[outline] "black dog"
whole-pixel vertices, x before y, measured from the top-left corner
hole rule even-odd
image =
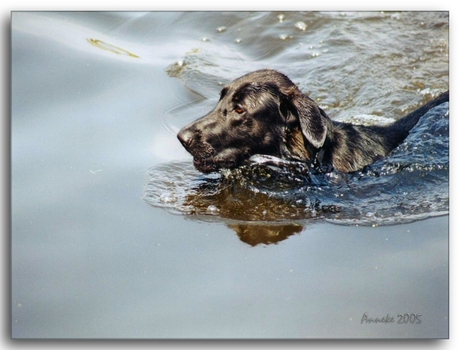
[[[285,159],[307,162],[325,171],[337,170],[343,172],[351,172],[359,170],[385,156],[405,139],[420,117],[430,109],[449,100],[449,91],[445,92],[435,99],[388,126],[364,126],[332,121],[316,103],[300,91],[296,85],[286,76],[274,70],[259,70],[240,77],[222,89],[219,102],[212,112],[182,129],[177,136],[181,143],[193,157],[195,167],[202,172],[207,173],[223,168],[234,168],[246,163],[253,154],[270,155]]]

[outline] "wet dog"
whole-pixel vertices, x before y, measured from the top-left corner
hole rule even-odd
[[[265,69],[249,73],[235,80],[222,89],[219,101],[213,111],[180,130],[177,136],[180,142],[193,157],[194,166],[204,174],[223,168],[234,168],[247,163],[251,155],[260,154],[309,163],[323,171],[355,172],[384,157],[404,140],[423,114],[432,108],[449,100],[449,91],[445,92],[426,104],[388,126],[364,126],[334,121],[311,99],[300,91],[298,87],[285,75],[274,70]]]

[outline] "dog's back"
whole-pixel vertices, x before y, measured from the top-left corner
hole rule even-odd
[[[343,172],[351,172],[359,170],[368,165],[386,156],[406,138],[412,129],[423,115],[431,109],[442,103],[449,101],[449,91],[446,91],[433,100],[429,102],[395,122],[387,126],[368,126],[354,125],[346,123],[333,122],[334,128],[332,135],[326,142],[323,148],[324,152],[319,154],[318,164],[325,169],[334,168]]]
[[[449,102],[449,91],[445,91],[433,100],[420,107],[392,124],[388,127],[389,131],[393,134],[392,138],[396,144],[393,148],[399,144],[406,138],[410,131],[417,123],[421,117],[425,114],[431,109],[445,102]]]

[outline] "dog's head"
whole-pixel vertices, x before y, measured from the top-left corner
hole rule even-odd
[[[202,172],[207,173],[223,168],[234,168],[245,163],[253,154],[263,154],[276,156],[282,158],[309,161],[314,157],[318,149],[322,147],[328,134],[330,120],[324,112],[309,98],[300,92],[296,85],[286,76],[274,70],[260,70],[245,75],[235,80],[222,89],[217,105],[213,111],[180,130],[178,138],[187,151],[193,156],[195,167]]]

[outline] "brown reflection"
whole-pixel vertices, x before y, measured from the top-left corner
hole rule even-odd
[[[234,230],[242,241],[252,246],[255,246],[259,244],[276,244],[281,241],[286,239],[295,234],[300,233],[304,227],[298,224],[276,225],[264,225],[254,224],[236,224],[228,225],[228,227]]]
[[[293,196],[289,190],[297,184],[286,181],[283,183],[280,177],[275,177],[276,173],[270,173],[264,168],[251,168],[242,174],[243,169],[236,170],[229,175],[214,179],[208,179],[202,182],[187,192],[182,205],[191,215],[212,215],[234,220],[250,222],[279,222],[284,220],[289,222],[311,218],[316,209],[305,195],[300,198]]]
[[[299,222],[303,223],[306,219],[317,218],[322,215],[324,206],[308,193],[308,179],[303,173],[290,169],[268,167],[261,164],[243,167],[219,174],[201,175],[188,163],[170,163],[158,166],[150,170],[144,199],[153,206],[157,206],[172,212],[186,215],[188,219],[210,222],[223,222],[236,233],[242,241],[252,246],[260,244],[275,244],[301,232],[304,228]]]
[[[289,192],[285,189],[285,195],[278,196],[272,191],[263,192],[259,190],[254,190],[254,181],[264,181],[263,185],[279,189],[283,185],[278,181],[274,186],[272,175],[262,179],[259,167],[257,177],[242,176],[238,173],[234,173],[230,176],[210,181],[205,181],[188,193],[182,205],[187,208],[190,216],[199,219],[206,217],[218,217],[226,220],[237,221],[237,223],[228,223],[227,226],[235,231],[240,240],[252,246],[260,244],[275,244],[292,236],[299,233],[303,230],[303,226],[294,221],[310,218],[314,215],[309,204],[302,200],[289,196]]]

